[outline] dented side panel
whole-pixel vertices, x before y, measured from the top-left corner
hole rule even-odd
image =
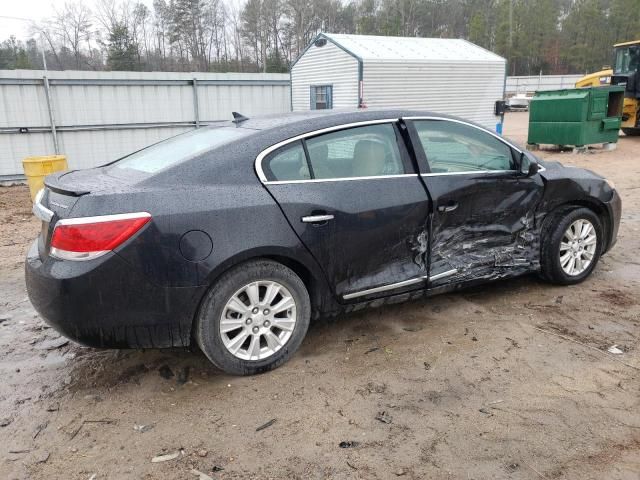
[[[285,214],[292,227],[323,269],[336,295],[340,298],[347,294],[428,275],[428,237],[430,202],[423,185],[415,174],[398,177],[375,178],[347,181],[310,182],[294,184],[272,184],[267,186]],[[304,223],[300,220],[306,215],[333,214],[333,219],[323,224]]]
[[[430,273],[431,278],[443,272],[456,272],[432,282],[431,287],[477,279],[493,279],[520,274],[539,268],[539,235],[534,213],[544,194],[544,183],[539,174],[528,178],[516,176],[515,172],[500,172],[460,175],[422,176],[435,205],[456,205],[455,210],[442,212],[435,208],[432,225]]]

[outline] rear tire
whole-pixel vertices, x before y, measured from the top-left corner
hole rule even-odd
[[[541,259],[541,274],[544,279],[552,283],[563,285],[570,285],[582,282],[590,275],[599,260],[602,249],[603,231],[600,219],[593,211],[587,208],[573,208],[569,207],[554,214],[547,224],[542,236]]]
[[[284,363],[299,347],[306,334],[310,320],[311,309],[309,295],[303,282],[291,269],[279,263],[268,260],[258,260],[239,265],[224,274],[210,289],[201,306],[196,323],[195,338],[201,349],[213,364],[227,373],[235,375],[254,375],[274,369]]]
[[[627,136],[640,136],[640,128],[622,128],[623,133]]]

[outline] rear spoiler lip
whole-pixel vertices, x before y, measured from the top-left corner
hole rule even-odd
[[[65,195],[69,195],[77,197],[85,195],[90,193],[90,190],[68,187],[62,185],[61,178],[70,173],[77,171],[78,170],[71,170],[47,176],[44,181],[44,185],[51,190],[57,193]]]

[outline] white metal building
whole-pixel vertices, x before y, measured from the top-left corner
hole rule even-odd
[[[304,51],[291,68],[292,110],[390,107],[423,109],[435,112],[460,116],[494,129],[499,118],[494,115],[495,102],[504,97],[506,59],[465,40],[458,39],[393,37],[321,33]]]

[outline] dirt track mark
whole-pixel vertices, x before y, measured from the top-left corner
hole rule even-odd
[[[606,291],[598,293],[600,297],[608,302],[608,303],[618,307],[629,307],[637,304],[637,300],[626,293],[616,289],[611,289]]]

